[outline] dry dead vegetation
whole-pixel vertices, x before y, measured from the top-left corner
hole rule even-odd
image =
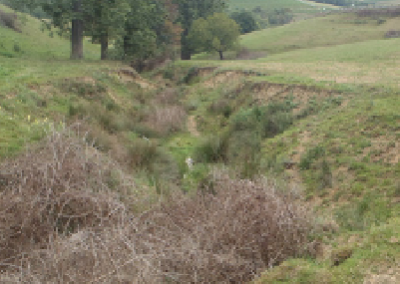
[[[20,28],[18,26],[18,19],[16,14],[14,13],[7,13],[1,10],[0,11],[0,26],[3,26],[14,30],[18,32],[21,32]]]
[[[161,135],[165,135],[182,130],[183,130],[186,124],[187,116],[186,110],[179,101],[179,91],[173,88],[166,88],[158,93],[151,102],[152,107],[149,110],[145,117],[145,125],[157,133]]]
[[[274,184],[261,179],[256,181],[240,180],[229,177],[224,171],[216,171],[208,183],[210,187],[191,195],[175,192],[161,198],[146,210],[132,210],[146,201],[151,193],[137,188],[116,165],[89,146],[69,130],[51,134],[43,143],[21,156],[3,163],[0,168],[0,250],[1,282],[26,283],[242,283],[250,280],[263,270],[288,258],[315,253],[315,243],[310,242],[309,234],[315,229],[308,212],[297,200],[293,191],[280,191]]]

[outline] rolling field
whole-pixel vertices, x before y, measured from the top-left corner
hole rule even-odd
[[[230,0],[229,3],[229,8],[233,10],[240,9],[252,9],[259,6],[265,9],[273,9],[290,8],[294,9],[309,8],[309,5],[308,5],[297,0],[253,0],[249,1],[243,0]]]
[[[360,18],[352,13],[325,16],[253,33],[242,37],[242,44],[250,50],[269,52],[268,56],[254,60],[200,61],[182,64],[186,66],[213,66],[218,68],[203,84],[222,89],[227,95],[218,99],[222,102],[226,96],[239,97],[238,92],[248,90],[246,94],[252,102],[264,103],[282,101],[297,107],[297,112],[305,103],[308,115],[298,120],[287,130],[271,139],[264,139],[262,146],[262,160],[269,168],[268,173],[290,183],[299,184],[304,188],[307,200],[314,206],[315,212],[321,219],[330,218],[339,229],[321,236],[322,247],[317,259],[300,258],[287,261],[265,273],[256,283],[400,283],[400,252],[398,245],[400,214],[399,200],[400,184],[400,117],[398,113],[400,106],[400,72],[398,66],[400,62],[400,39],[384,39],[387,30],[396,30],[399,24],[399,18],[387,18],[380,24],[374,18]],[[213,126],[228,124],[226,120],[217,116],[211,117],[205,106],[199,112],[198,117],[215,132]],[[213,97],[207,102],[211,105],[217,98]],[[231,90],[236,82],[238,90]],[[207,93],[207,88],[198,92]]]
[[[320,46],[332,46],[370,40],[383,39],[386,31],[395,29],[399,25],[400,20],[396,18],[387,19],[383,24],[378,24],[377,20],[362,18],[356,16],[352,14],[340,14],[336,15],[328,15],[324,17],[319,17],[303,21],[296,22],[289,25],[258,31],[242,36],[241,43],[243,46],[251,50],[257,50],[266,51],[270,54],[280,53],[297,49],[312,48]]]
[[[271,11],[275,9],[290,9],[295,16],[295,20],[300,20],[311,16],[311,17],[321,12],[330,10],[334,10],[337,8],[335,6],[327,4],[317,3],[311,1],[303,0],[254,0],[250,1],[240,0],[231,0],[228,4],[228,8],[229,12],[245,9],[247,10],[251,10],[257,7],[261,7],[265,10]]]

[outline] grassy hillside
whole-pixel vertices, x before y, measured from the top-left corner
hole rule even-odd
[[[195,114],[204,133],[225,133],[219,129],[242,131],[239,140],[234,147],[246,149],[261,149],[261,155],[241,169],[246,173],[255,167],[263,173],[279,177],[286,183],[302,187],[307,201],[314,209],[317,216],[330,219],[332,223],[320,237],[321,245],[316,259],[300,258],[287,261],[265,273],[256,283],[396,283],[400,281],[398,269],[392,265],[400,261],[400,252],[397,248],[399,231],[398,226],[400,209],[398,199],[400,180],[400,145],[399,86],[400,74],[397,69],[400,58],[398,39],[383,39],[385,32],[398,26],[398,19],[388,19],[379,26],[376,20],[369,18],[357,18],[353,13],[317,18],[247,35],[241,40],[249,49],[270,51],[270,56],[258,60],[228,61],[224,62],[202,61],[180,64],[202,68],[209,66],[217,69],[205,73],[197,83],[198,91],[192,94],[189,102],[197,106]],[[270,106],[279,111],[266,120],[281,132],[271,138],[265,138],[258,142],[254,131],[268,128],[262,118],[256,123],[257,113],[266,111],[258,106]],[[246,157],[253,157],[250,150]],[[230,155],[229,149],[224,155]]]
[[[255,283],[361,283],[366,279],[378,279],[376,283],[385,279],[397,279],[396,270],[389,269],[392,263],[400,260],[400,252],[397,248],[399,230],[397,226],[400,209],[398,202],[400,165],[399,160],[400,117],[397,110],[400,106],[399,89],[379,86],[379,82],[372,88],[357,84],[320,84],[316,81],[291,81],[283,76],[278,83],[275,76],[269,76],[249,66],[238,69],[224,65],[219,69],[205,72],[199,81],[194,80],[191,94],[187,99],[194,110],[193,114],[197,119],[197,124],[207,145],[214,147],[215,155],[229,161],[230,166],[236,167],[245,175],[257,172],[280,178],[280,182],[302,188],[306,200],[320,220],[331,220],[317,239],[321,242],[316,259],[298,259],[287,261],[268,272]],[[278,110],[265,117],[267,122],[254,120],[257,113],[267,111],[263,107]],[[258,130],[277,131],[272,137],[259,140]],[[258,153],[253,157],[252,152]]]
[[[21,83],[33,83],[55,77],[67,77],[74,74],[85,74],[90,69],[100,68],[102,63],[92,61],[98,59],[100,48],[85,41],[84,50],[85,59],[84,64],[73,64],[69,61],[70,51],[69,39],[58,36],[55,31],[52,37],[48,30],[41,31],[41,21],[28,16],[19,15],[18,26],[21,32],[16,32],[12,29],[0,27],[0,56],[2,56],[2,63],[0,67],[0,91],[4,91]],[[0,9],[6,12],[11,10],[5,6],[0,5]]]
[[[68,59],[70,47],[68,43],[68,38],[62,38],[57,35],[57,30],[52,31],[54,36],[50,37],[50,32],[47,30],[42,31],[42,25],[40,21],[32,17],[19,14],[19,24],[16,25],[21,29],[21,33],[16,33],[12,30],[5,28],[1,28],[1,37],[0,42],[1,44],[0,51],[3,56],[22,58],[34,58],[39,60],[46,59]],[[88,59],[97,59],[97,55],[99,52],[99,48],[86,42],[85,49],[85,57]],[[0,9],[6,12],[12,11],[7,7],[0,4]],[[15,47],[15,46],[17,46],[17,52]],[[37,39],[34,41],[31,39]]]
[[[266,51],[271,54],[279,53],[296,49],[309,48],[313,48],[319,46],[330,46],[377,39],[383,39],[387,31],[396,29],[400,20],[396,18],[387,19],[384,23],[378,23],[376,19],[358,17],[353,14],[339,14],[315,18],[305,21],[296,22],[292,24],[265,30],[258,31],[243,36],[241,41],[242,45],[251,50],[259,50]]]
[[[230,0],[229,3],[229,7],[231,10],[242,9],[252,9],[258,6],[263,7],[261,8],[269,9],[274,10],[272,9],[289,8],[295,9],[304,8],[309,8],[308,5],[296,0],[257,0],[248,1],[242,0]]]
[[[41,23],[37,19],[19,14],[18,26],[21,32],[17,32],[8,28],[0,27],[0,96],[3,100],[0,104],[0,122],[1,126],[0,151],[0,157],[20,150],[30,140],[36,141],[44,135],[43,129],[37,131],[32,127],[33,122],[45,121],[49,122],[54,119],[58,120],[67,113],[70,98],[65,98],[53,89],[54,82],[64,78],[85,76],[104,69],[108,69],[119,66],[117,63],[94,61],[99,58],[99,47],[86,42],[84,48],[85,60],[77,63],[69,61],[70,49],[69,40],[55,35],[51,38],[48,31],[41,32]],[[38,91],[42,85],[48,85],[48,90],[45,98],[42,98]],[[10,12],[10,8],[0,5],[1,11]],[[46,104],[44,109],[37,100]]]
[[[336,10],[337,7],[328,4],[318,3],[306,0],[298,1],[300,0],[254,0],[250,1],[238,0],[231,0],[228,4],[228,8],[229,12],[245,9],[252,10],[257,7],[261,7],[264,11],[272,11],[276,9],[290,9],[294,16],[294,20],[300,20],[308,17],[312,17],[316,15],[321,12],[325,12],[331,10]]]

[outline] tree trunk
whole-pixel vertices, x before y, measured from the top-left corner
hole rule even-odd
[[[224,60],[223,51],[218,51],[220,58],[220,60]]]
[[[104,60],[108,59],[108,46],[109,44],[108,40],[108,36],[109,35],[105,34],[101,36],[101,60]]]
[[[124,52],[123,57],[125,59],[128,49],[129,46],[128,41],[128,37],[126,36],[124,36],[123,41],[123,48]]]
[[[188,32],[187,28],[183,33],[181,41],[181,59],[184,60],[191,60],[192,51],[191,50],[189,46],[189,43],[187,39]]]
[[[83,20],[81,19],[73,19],[72,22],[71,43],[71,59],[82,59],[83,57]],[[83,0],[75,0],[73,6],[73,10],[75,13],[79,13],[81,8],[81,1]]]
[[[186,47],[188,46],[182,45],[181,48],[181,59],[184,60],[191,60],[191,51]]]

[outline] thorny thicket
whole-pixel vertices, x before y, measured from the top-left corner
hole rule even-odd
[[[83,139],[65,131],[52,133],[45,142],[21,156],[4,162],[0,167],[0,249],[1,281],[40,283],[240,283],[250,280],[263,270],[288,258],[313,253],[315,248],[307,236],[314,229],[307,210],[297,202],[290,192],[282,193],[274,185],[262,179],[256,181],[232,179],[223,170],[215,171],[211,178],[209,190],[203,190],[191,195],[174,192],[141,211],[131,210],[147,200],[152,193],[145,193],[148,189],[138,190],[116,165],[85,143]]]

